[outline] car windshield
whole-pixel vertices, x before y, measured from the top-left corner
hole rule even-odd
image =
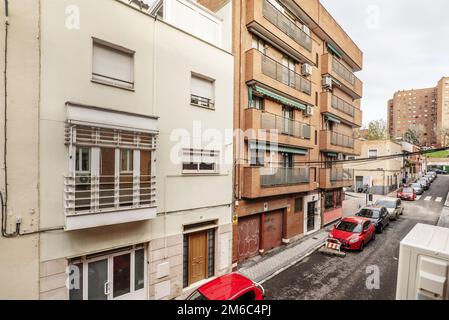
[[[356,223],[347,221],[342,221],[337,225],[336,229],[342,231],[356,233],[361,233],[362,229],[362,226]]]
[[[187,299],[188,300],[203,300],[201,301],[210,300],[206,298],[202,293],[197,290],[198,291],[193,292]]]
[[[396,201],[386,200],[380,200],[376,202],[376,205],[382,206],[388,208],[394,208],[392,209],[396,208]]]
[[[375,219],[379,218],[379,212],[378,210],[368,209],[363,209],[356,215],[367,218]]]
[[[405,188],[404,190],[403,188],[403,193],[413,193],[413,189],[411,188]]]
[[[421,185],[419,183],[415,183],[411,185],[413,186],[411,187],[416,188],[421,188]]]

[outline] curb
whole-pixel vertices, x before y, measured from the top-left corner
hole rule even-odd
[[[315,247],[304,255],[300,257],[291,263],[284,267],[276,271],[268,276],[264,279],[260,281],[257,282],[260,284],[262,284],[278,275],[283,272],[292,267],[306,258],[314,253],[322,247],[325,242],[324,240],[319,246]]]

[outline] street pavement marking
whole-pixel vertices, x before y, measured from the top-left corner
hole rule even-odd
[[[427,197],[423,200],[428,201],[429,201],[433,198],[430,196]]]
[[[419,201],[420,200],[422,196],[420,195],[416,197],[416,200]]]
[[[442,202],[443,198],[442,200],[442,197],[438,197],[438,199],[437,197],[435,201],[438,202]]]

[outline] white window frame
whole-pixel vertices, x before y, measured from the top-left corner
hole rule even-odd
[[[369,149],[368,152],[368,158],[377,158],[378,156],[378,149]],[[371,156],[371,152],[375,152],[376,154],[375,156]]]
[[[187,149],[182,149],[182,174],[195,174],[199,175],[206,174],[219,174],[220,152],[215,150],[209,150]],[[202,163],[209,164],[214,163],[214,170],[203,170],[199,167]],[[184,169],[184,164],[188,164],[192,163],[197,165],[197,170],[189,169]],[[214,161],[205,160],[205,158],[214,159]]]
[[[204,108],[211,110],[215,110],[215,79],[199,74],[200,73],[191,72],[190,83],[190,104],[193,106]],[[192,87],[195,78],[198,81],[202,81],[206,82],[211,85],[211,90],[210,97],[207,97],[194,93]]]
[[[103,256],[101,252],[93,258],[87,258],[87,256],[71,260],[69,264],[71,266],[82,263],[83,268],[82,273],[83,285],[82,283],[83,293],[83,300],[88,300],[88,264],[94,262],[108,259],[108,281],[104,285],[109,287],[108,289],[107,300],[117,300],[140,299],[147,300],[148,282],[148,265],[148,260],[147,245],[141,244],[143,245],[134,245],[130,248],[122,251],[118,251],[111,253],[105,253]],[[124,295],[114,298],[113,295],[113,281],[114,283],[113,274],[113,258],[117,256],[128,254],[130,254],[130,292]],[[144,250],[144,288],[137,290],[135,290],[135,251]],[[67,295],[69,298],[70,292],[68,287]]]
[[[135,85],[135,51],[127,49],[127,48],[110,43],[93,37],[92,46],[92,82],[111,86],[123,89],[134,91]],[[131,71],[131,79],[120,79],[112,77],[111,75],[95,73],[95,46],[102,47],[108,50],[117,52],[121,54],[129,56],[131,60],[130,73]]]

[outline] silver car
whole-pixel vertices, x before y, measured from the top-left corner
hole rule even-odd
[[[420,183],[412,183],[410,187],[414,189],[417,195],[422,195],[424,193],[424,189]]]
[[[400,217],[404,212],[404,207],[402,206],[402,202],[400,199],[388,197],[380,199],[376,202],[376,206],[380,206],[385,207],[390,215],[390,220],[398,220]]]

